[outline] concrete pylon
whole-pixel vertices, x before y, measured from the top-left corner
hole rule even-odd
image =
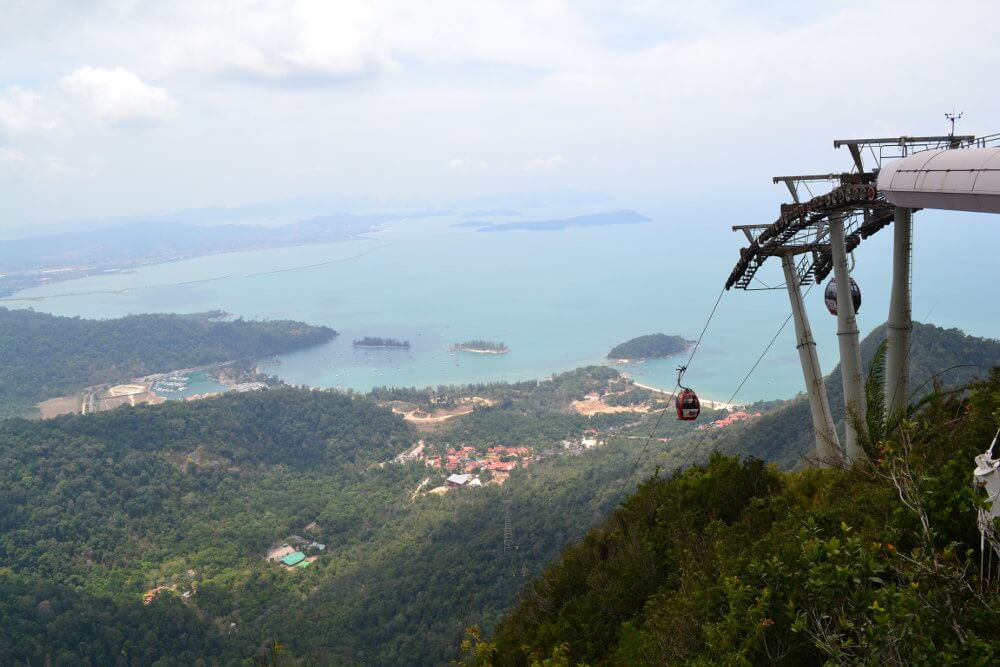
[[[859,430],[862,437],[867,436],[866,417],[866,403],[862,373],[859,333],[851,290],[845,239],[843,216],[832,216],[829,221],[830,244],[837,290],[837,329],[845,406],[846,445],[845,450],[848,461],[853,462],[863,460],[865,455],[859,441]]]
[[[912,209],[896,206],[894,214],[893,265],[889,314],[887,322],[887,342],[885,372],[885,407],[887,419],[902,414],[908,402],[909,380],[909,355],[912,331],[912,307],[910,295],[912,238]]]
[[[781,259],[788,292],[791,304],[799,354],[812,416],[816,443],[816,453],[819,465],[825,467],[841,463],[842,457],[839,440],[834,425],[822,373],[819,362],[815,344],[802,298],[797,274],[792,255],[783,255]]]

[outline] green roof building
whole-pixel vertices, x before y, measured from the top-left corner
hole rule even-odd
[[[283,557],[280,561],[285,565],[291,567],[296,565],[305,560],[305,554],[300,551],[296,551]]]

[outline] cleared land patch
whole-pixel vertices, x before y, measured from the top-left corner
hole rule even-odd
[[[37,404],[41,419],[46,419],[60,415],[67,414],[72,414],[79,411],[80,400],[78,396],[69,396],[65,397],[59,397],[43,401]]]
[[[629,405],[619,406],[610,405],[603,401],[601,397],[591,394],[580,400],[573,401],[570,405],[578,414],[589,416],[596,414],[631,413],[646,413],[651,409],[648,404]]]

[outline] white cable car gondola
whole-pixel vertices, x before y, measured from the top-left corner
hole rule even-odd
[[[830,313],[835,316],[837,315],[837,290],[836,279],[832,278],[828,284],[824,293],[824,301],[827,308]],[[850,280],[850,289],[855,313],[859,312],[862,299],[861,291],[853,277]]]

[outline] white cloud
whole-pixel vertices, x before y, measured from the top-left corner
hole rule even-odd
[[[166,89],[150,85],[144,82],[135,74],[123,68],[107,69],[88,67],[81,67],[60,80],[60,88],[70,106],[78,108],[89,115],[92,120],[104,126],[149,126],[173,120],[177,116],[178,105]]]
[[[45,100],[37,92],[17,87],[9,87],[0,94],[0,139],[36,133],[47,134],[55,128],[55,122],[48,117],[49,113],[44,104]]]
[[[74,133],[83,121],[107,127],[129,126],[134,127],[150,126],[173,120],[177,117],[178,104],[166,89],[146,84],[135,74],[123,68],[107,69],[91,67],[81,67],[50,85],[35,90],[12,86],[0,92],[0,140],[7,142],[35,137],[65,137]]]
[[[467,158],[454,158],[447,163],[447,167],[452,170],[468,172],[481,170],[487,168],[488,164],[484,161]]]
[[[49,156],[41,158],[34,158],[17,149],[0,147],[0,168],[5,167],[13,171],[27,173],[40,178],[55,178],[71,172],[60,158]]]
[[[251,81],[282,84],[325,84],[371,78],[417,64],[496,64],[540,71],[573,65],[585,67],[590,58],[589,28],[565,0],[514,0],[469,2],[465,0],[286,0],[277,3],[257,0],[174,0],[166,4],[115,0],[97,0],[68,10],[55,3],[39,10],[30,3],[11,19],[27,25],[17,31],[0,26],[0,41],[37,59],[56,53],[90,52],[92,61],[119,63],[158,78],[191,73],[226,75]]]
[[[586,67],[593,59],[591,32],[570,4],[562,0],[504,0],[497,2],[470,2],[466,0],[434,0],[416,3],[411,0],[383,0],[376,3],[385,41],[391,50],[408,58],[431,62],[446,62],[464,64],[499,64],[537,70],[547,70],[570,66]]]
[[[929,0],[851,0],[833,4],[639,0],[228,0],[143,3],[132,0],[93,0],[84,4],[38,0],[14,5],[0,25],[0,144],[34,155],[57,155],[74,168],[59,199],[0,185],[0,201],[11,194],[43,205],[25,207],[75,210],[82,201],[104,210],[208,203],[331,189],[429,196],[524,190],[569,185],[623,195],[679,192],[696,197],[724,186],[734,192],[770,195],[769,176],[790,170],[830,170],[851,165],[846,153],[832,151],[830,139],[851,136],[948,131],[941,114],[955,105],[967,112],[958,130],[979,133],[997,131],[1000,95],[987,85],[1000,59],[1000,42],[994,35],[1000,4],[989,0],[953,0],[948,11],[964,19],[962,31],[939,30],[940,5]],[[93,132],[81,127],[154,123],[177,117],[170,132]],[[155,194],[137,186],[151,179],[163,184]],[[905,38],[884,42],[886,24]]]
[[[523,166],[527,170],[551,170],[564,165],[567,159],[561,154],[553,154],[542,157],[538,157],[525,161]]]
[[[264,3],[247,0],[208,3],[192,0],[164,6],[133,7],[129,18],[137,21],[150,40],[149,65],[167,72],[196,72],[227,75],[272,83],[303,83],[336,82],[370,76],[392,68],[392,60],[380,32],[378,16],[371,3],[358,0],[291,0],[279,3]]]
[[[26,157],[23,152],[15,149],[0,147],[0,164],[20,164],[26,162]]]

